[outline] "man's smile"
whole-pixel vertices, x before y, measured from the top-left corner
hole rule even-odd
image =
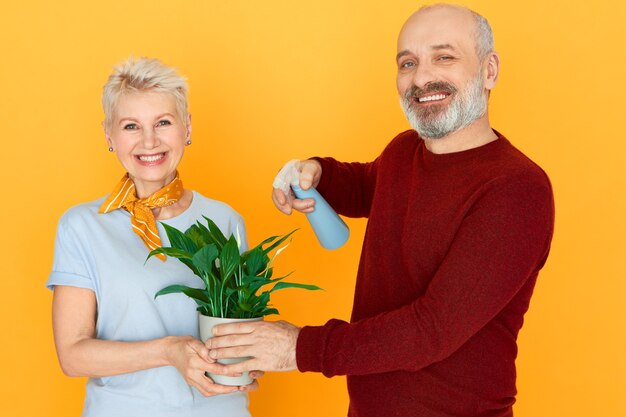
[[[419,103],[436,102],[441,101],[447,98],[450,94],[448,93],[439,93],[437,94],[431,94],[421,97],[416,97],[416,101]]]

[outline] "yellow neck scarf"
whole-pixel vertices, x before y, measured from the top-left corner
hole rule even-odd
[[[122,179],[109,196],[108,196],[99,209],[99,213],[107,213],[122,208],[128,211],[131,216],[131,223],[133,230],[143,241],[149,250],[153,250],[161,246],[161,241],[152,209],[164,207],[172,205],[180,199],[184,192],[183,185],[177,173],[176,177],[172,182],[153,194],[141,200],[137,197],[134,183],[127,173]],[[162,254],[156,256],[163,261],[167,258]]]

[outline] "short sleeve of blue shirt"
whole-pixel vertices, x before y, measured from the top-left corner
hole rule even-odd
[[[95,287],[93,279],[88,270],[87,254],[84,248],[80,243],[77,232],[72,229],[68,221],[68,216],[66,213],[61,219],[58,224],[55,242],[54,259],[51,273],[47,282],[47,287],[52,290],[55,285],[65,285],[89,289],[95,291]]]

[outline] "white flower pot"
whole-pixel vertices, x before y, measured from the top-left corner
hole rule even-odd
[[[249,322],[262,321],[263,317],[247,319],[221,318],[211,317],[199,314],[199,332],[201,340],[204,342],[213,336],[212,330],[215,325],[241,322]],[[240,377],[233,377],[213,374],[209,373],[209,377],[216,383],[224,385],[235,386],[240,386],[247,385],[253,382],[253,380],[248,374],[248,372],[244,372]],[[241,358],[229,358],[219,359],[217,363],[226,364],[230,364],[242,362],[251,358],[247,357]]]

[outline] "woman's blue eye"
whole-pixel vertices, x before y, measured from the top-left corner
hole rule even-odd
[[[167,125],[171,125],[171,122],[168,120],[162,120],[158,122],[158,125],[161,126]]]
[[[137,125],[133,123],[129,123],[131,124],[126,124],[124,127],[125,130],[135,130],[137,127]]]

